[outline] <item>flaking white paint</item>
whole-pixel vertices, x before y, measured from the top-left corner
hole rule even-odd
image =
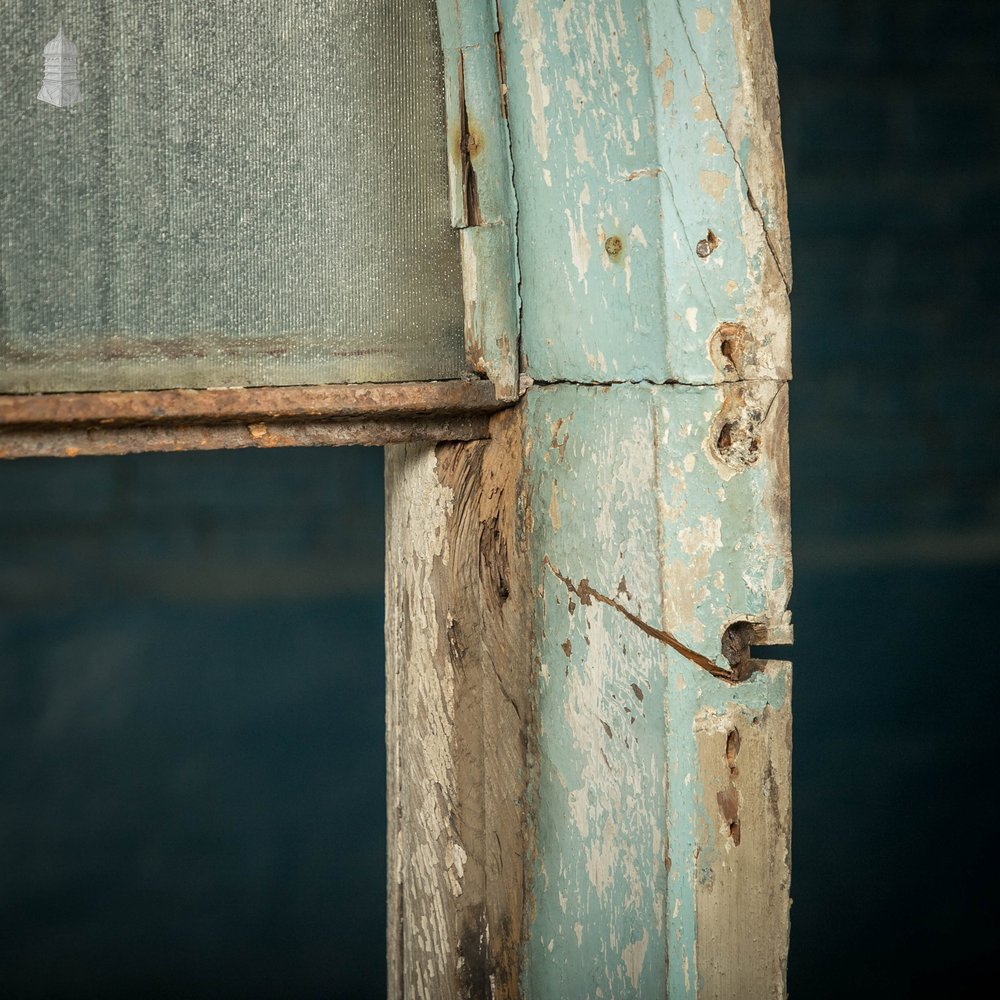
[[[542,160],[547,160],[549,152],[549,139],[546,112],[550,100],[549,89],[543,80],[544,59],[541,20],[536,0],[519,0],[514,17],[514,23],[521,29],[522,45],[522,59],[527,70],[527,85],[533,120],[533,135],[536,148]]]

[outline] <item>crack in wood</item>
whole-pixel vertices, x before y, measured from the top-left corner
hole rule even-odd
[[[599,592],[590,586],[589,581],[585,578],[574,584],[571,579],[560,573],[545,555],[543,563],[553,575],[563,583],[569,591],[578,597],[582,605],[589,606],[594,600],[615,610],[643,632],[653,638],[667,645],[685,658],[694,663],[713,676],[730,683],[739,680],[730,671],[718,666],[715,662],[685,645],[669,632],[649,624],[637,616],[618,601]]]
[[[791,291],[791,281],[785,272],[773,241],[769,227],[751,189],[746,173],[729,135],[728,130],[719,115],[714,97],[709,87],[708,77],[693,42],[680,0],[676,0],[679,18],[682,24],[686,40],[697,65],[701,71],[704,89],[714,116],[726,141],[726,145],[730,151],[747,193],[747,200],[750,207],[760,220],[765,241],[788,295]]]
[[[585,381],[573,379],[545,379],[535,376],[532,380],[532,385],[545,386],[573,385],[583,387],[609,387],[622,385],[629,386],[677,386],[695,388],[721,388],[743,384],[772,383],[779,387],[790,382],[790,378],[778,378],[763,376],[756,378],[740,377],[700,382],[671,379],[660,381],[649,379],[616,379]]]

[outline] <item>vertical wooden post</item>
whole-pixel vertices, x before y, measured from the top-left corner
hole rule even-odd
[[[528,570],[524,545],[521,470],[523,422],[519,408],[493,417],[490,440],[440,445],[396,445],[386,449],[387,551],[388,947],[390,997],[439,999],[491,997],[506,1000],[519,996],[520,956],[525,927],[527,753],[532,711]]]
[[[387,460],[387,601],[390,769],[390,965],[394,997],[578,997],[783,997],[789,902],[790,664],[755,659],[751,644],[791,641],[787,442],[790,277],[778,106],[766,0],[623,0],[605,5],[553,0],[499,0],[517,214],[522,369],[535,380],[515,409],[495,417],[489,443],[391,448]]]

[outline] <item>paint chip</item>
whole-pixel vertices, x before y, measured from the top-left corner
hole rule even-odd
[[[729,176],[719,171],[701,171],[699,174],[699,183],[703,190],[711,197],[718,202],[721,203],[730,184],[730,180]]]

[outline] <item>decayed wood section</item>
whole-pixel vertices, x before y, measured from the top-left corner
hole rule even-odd
[[[529,837],[526,808],[528,748],[532,719],[530,671],[528,578],[521,503],[522,412],[520,407],[493,416],[489,441],[431,445],[406,444],[386,449],[387,529],[386,594],[388,798],[388,957],[390,997],[514,999],[518,992],[525,913],[524,893]]]

